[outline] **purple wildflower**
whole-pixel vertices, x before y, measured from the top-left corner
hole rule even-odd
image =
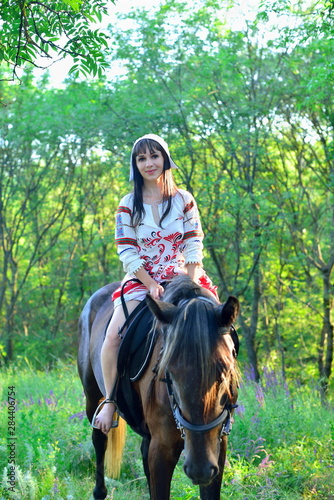
[[[262,460],[260,464],[259,463],[259,468],[267,468],[271,466],[274,462],[275,461],[271,460],[270,459],[271,454],[267,454]]]
[[[55,495],[59,494],[60,492],[58,484],[58,477],[55,477],[54,482],[54,484],[52,488],[52,494]]]
[[[259,404],[259,406],[263,407],[265,402],[264,395],[262,388],[257,383],[256,388],[256,398]]]
[[[291,397],[290,391],[288,386],[286,382],[284,382],[284,387],[286,396],[289,398]]]
[[[245,411],[245,407],[243,403],[239,402],[238,401],[238,406],[235,410],[235,412],[237,415],[242,417],[244,415]]]
[[[256,380],[254,367],[251,365],[247,365],[249,366],[246,366],[244,371],[245,379],[248,381],[254,382]]]
[[[68,418],[68,421],[71,421],[77,418],[80,422],[85,416],[85,411],[81,411],[81,412],[76,413],[72,415]]]
[[[268,390],[272,389],[274,393],[276,389],[279,384],[276,374],[274,370],[270,370],[266,365],[263,369],[263,376],[265,389]]]

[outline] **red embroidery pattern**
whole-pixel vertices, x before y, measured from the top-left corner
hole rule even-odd
[[[171,249],[171,250],[173,253],[171,257],[167,256],[165,258],[165,262],[172,260],[176,258],[176,254],[179,247],[182,241],[182,239],[183,237],[181,233],[177,232],[163,238],[166,240],[173,243]]]
[[[130,282],[129,284],[124,287],[124,294],[126,294],[130,292],[138,291],[147,292],[147,288],[142,284],[134,282]],[[121,286],[117,289],[116,289],[111,298],[113,301],[121,296],[121,292],[122,286]]]
[[[178,232],[174,233],[171,233],[173,234],[166,236],[165,235],[163,239],[167,241],[175,243],[178,240],[182,238],[182,234]]]
[[[134,239],[128,238],[124,237],[126,238],[118,238],[114,241],[116,241],[116,245],[132,245],[138,247],[137,241]]]
[[[160,279],[163,281],[166,280],[170,280],[175,276],[179,273],[177,273],[176,274],[175,269],[173,265],[170,266],[164,269],[164,272],[160,275]]]
[[[131,209],[125,206],[119,206],[116,213],[118,214],[119,213],[126,213],[130,215],[131,217]]]
[[[145,269],[152,278],[154,276],[153,269],[153,264],[151,260],[149,260],[149,257],[143,257],[143,261],[144,259],[146,262],[144,267]]]
[[[161,238],[161,234],[158,230],[158,232],[153,232],[152,231],[151,236],[155,236],[152,238],[143,238],[140,240],[142,244],[146,247],[152,247],[156,245],[161,241],[162,237]]]
[[[158,264],[160,262],[162,254],[164,253],[165,249],[165,245],[161,244],[158,245],[159,250],[159,254],[153,257],[153,264]]]
[[[194,230],[185,233],[183,239],[184,240],[195,237],[202,237],[203,235],[204,234],[200,231]]]
[[[187,204],[185,206],[183,211],[184,215],[186,213],[194,207],[194,201],[192,200]]]

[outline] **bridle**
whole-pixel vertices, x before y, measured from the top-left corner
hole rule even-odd
[[[220,441],[224,435],[229,435],[232,428],[231,417],[231,411],[239,405],[233,404],[229,401],[226,402],[223,410],[218,417],[209,423],[201,425],[193,424],[184,418],[179,405],[175,397],[173,390],[173,382],[168,371],[166,371],[166,377],[160,380],[166,383],[171,407],[176,424],[181,433],[181,437],[185,438],[185,429],[193,432],[202,433],[206,432],[222,424],[221,430],[218,437]]]
[[[231,415],[232,410],[239,406],[236,404],[232,404],[228,399],[226,402],[222,411],[219,416],[209,423],[200,425],[191,423],[183,417],[181,410],[173,391],[173,381],[167,369],[164,379],[160,380],[166,383],[168,392],[169,399],[172,411],[177,427],[181,431],[181,436],[184,440],[185,434],[185,429],[186,429],[192,432],[203,433],[215,428],[221,425],[221,429],[217,439],[221,440],[224,435],[225,436],[230,434],[232,428]],[[196,298],[209,302],[214,305],[212,301],[208,298],[200,296]],[[190,300],[183,300],[177,305],[181,306],[185,305]],[[224,334],[230,333],[230,328],[222,328]]]

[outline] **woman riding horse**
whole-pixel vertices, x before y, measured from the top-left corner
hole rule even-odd
[[[94,417],[92,426],[107,434],[111,428],[118,426],[118,420],[114,416],[116,408],[114,401],[110,399],[117,376],[117,358],[120,341],[119,331],[124,323],[126,313],[121,305],[121,293],[122,289],[128,314],[132,312],[148,293],[154,299],[160,299],[165,291],[161,283],[170,281],[177,275],[186,274],[196,283],[208,290],[212,297],[218,299],[216,289],[202,267],[203,234],[195,200],[189,192],[177,188],[174,182],[171,169],[177,168],[170,155],[167,143],[160,136],[149,134],[137,139],[132,150],[130,162],[130,180],[134,180],[134,191],[122,198],[118,208],[116,218],[116,237],[117,251],[126,272],[122,285],[112,295],[114,312],[107,330],[101,353],[101,360],[105,391],[105,398]]]

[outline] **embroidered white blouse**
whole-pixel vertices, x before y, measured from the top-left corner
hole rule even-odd
[[[143,266],[153,279],[158,282],[169,280],[174,276],[181,273],[185,273],[185,265],[189,263],[202,263],[203,235],[196,202],[190,193],[179,188],[172,201],[171,209],[167,217],[163,220],[161,229],[155,220],[153,211],[156,207],[144,204],[145,213],[141,224],[136,227],[131,226],[130,220],[133,207],[133,194],[131,193],[122,198],[116,214],[116,227],[115,232],[117,252],[127,274],[123,281],[134,277],[136,272]],[[157,205],[160,218],[165,210],[164,204]]]

